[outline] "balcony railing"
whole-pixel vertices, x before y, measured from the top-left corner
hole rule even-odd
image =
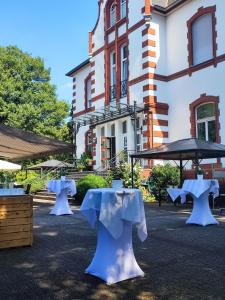
[[[111,87],[110,85],[110,101],[112,101],[116,99],[116,85],[112,85]]]
[[[123,80],[122,82],[121,80],[121,98],[126,97],[127,93],[127,80]]]

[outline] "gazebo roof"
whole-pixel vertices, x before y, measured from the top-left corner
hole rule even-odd
[[[158,159],[167,160],[190,160],[214,158],[225,157],[225,145],[220,144],[216,143],[207,142],[194,138],[186,139],[180,140],[156,147],[151,149],[138,152],[130,155],[133,158]]]
[[[33,170],[41,169],[54,168],[68,168],[68,167],[72,168],[73,166],[73,165],[62,161],[54,160],[50,160],[43,162],[29,167],[26,169]]]
[[[29,132],[22,130],[10,127],[0,123],[0,157],[18,160],[37,157],[44,155],[54,154],[55,153],[59,153],[72,152],[73,145],[54,139],[52,139]]]

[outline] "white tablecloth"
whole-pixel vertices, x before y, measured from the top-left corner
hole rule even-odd
[[[56,201],[54,206],[50,213],[51,214],[58,215],[69,214],[73,214],[73,213],[70,208],[67,195],[71,195],[72,196],[76,194],[76,188],[75,181],[73,180],[69,180],[65,179],[67,180],[52,180],[48,181],[48,191],[56,193]]]
[[[139,276],[144,276],[143,272],[138,265],[134,256],[132,244],[132,224],[136,224],[138,236],[142,242],[147,238],[147,232],[144,208],[141,192],[136,189],[121,189],[107,188],[105,189],[92,189],[88,191],[81,206],[80,211],[87,219],[92,228],[97,222],[98,226],[98,240],[95,255],[90,265],[86,270],[87,273],[97,276],[104,280],[109,284]]]
[[[25,193],[24,189],[22,188],[10,188],[12,189],[2,188],[4,189],[0,189],[0,194],[1,196],[8,195],[8,196],[11,195],[24,195]]]
[[[192,214],[186,223],[189,224],[196,224],[204,226],[210,224],[218,224],[218,223],[212,214],[209,206],[208,199],[209,193],[212,193],[214,198],[219,197],[219,187],[218,180],[210,180],[199,179],[197,180],[185,180],[181,189],[175,188],[168,188],[167,190],[172,200],[175,201],[180,195],[181,199],[181,204],[185,203],[186,199],[186,195],[189,194],[194,198]]]

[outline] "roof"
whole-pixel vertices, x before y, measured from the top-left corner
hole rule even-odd
[[[70,77],[74,75],[73,74],[81,69],[90,63],[90,58],[87,59],[77,66],[75,67],[67,73],[65,75]]]
[[[72,152],[73,145],[60,141],[56,139],[52,139],[29,132],[22,130],[10,127],[0,123],[0,157],[12,159],[17,160],[30,158],[57,153]]]
[[[54,160],[49,160],[29,167],[27,169],[33,170],[49,168],[66,168],[71,167],[72,169],[73,165],[62,161]]]
[[[202,141],[195,138],[186,139],[180,140],[164,145],[147,150],[142,151],[131,155],[130,156],[134,158],[156,159],[169,160],[194,160],[212,158],[225,157],[225,145],[214,143]]]
[[[163,7],[167,7],[177,1],[178,0],[152,0],[152,4],[155,5],[157,5]]]
[[[179,6],[188,1],[191,1],[189,0],[152,0],[152,4],[153,4],[155,10],[164,14],[166,14],[168,13]]]

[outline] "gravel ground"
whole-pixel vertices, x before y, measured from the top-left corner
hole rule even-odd
[[[86,299],[95,300],[116,299],[136,300],[147,299],[192,299],[196,300],[203,299],[225,299],[225,217],[214,213],[221,224],[204,227],[192,225],[186,225],[185,222],[191,210],[184,207],[175,207],[171,204],[164,205],[160,208],[153,204],[146,204],[145,207],[149,237],[143,244],[139,241],[134,230],[133,241],[136,259],[146,275],[142,278],[137,278],[109,286],[97,278],[84,274],[84,270],[89,264],[94,254],[96,243],[96,234],[79,214],[79,207],[73,206],[74,216],[52,216],[48,214],[51,207],[51,203],[42,203],[34,202],[34,243],[32,247],[28,247],[0,250],[0,300],[11,300]]]

